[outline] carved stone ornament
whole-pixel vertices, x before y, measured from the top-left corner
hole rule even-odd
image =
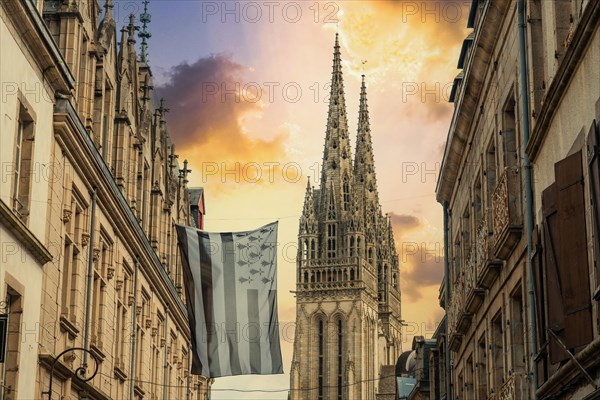
[[[63,210],[63,215],[62,219],[64,223],[69,223],[71,219],[72,214],[72,210],[66,208],[64,209]]]
[[[88,233],[82,233],[81,238],[81,244],[84,248],[85,247],[87,246],[89,242],[90,236]]]

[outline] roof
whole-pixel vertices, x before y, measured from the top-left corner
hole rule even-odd
[[[414,376],[415,358],[416,352],[413,350],[407,351],[402,353],[398,359],[396,365],[396,376]]]
[[[200,200],[203,194],[204,189],[201,187],[197,188],[190,188],[189,191],[190,197],[190,201],[191,205],[196,206],[198,206]]]
[[[411,377],[396,377],[396,381],[398,393],[398,399],[403,399],[401,400],[407,399],[410,394],[414,388],[416,383],[416,379]]]

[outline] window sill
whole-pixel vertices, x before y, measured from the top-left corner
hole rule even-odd
[[[53,259],[52,255],[48,250],[29,229],[22,221],[3,200],[0,200],[0,224],[5,225],[21,243],[35,258],[42,266]]]
[[[60,319],[60,324],[61,330],[62,330],[68,333],[70,339],[75,339],[78,335],[80,331],[76,326],[74,322],[70,321],[67,316],[61,314]]]

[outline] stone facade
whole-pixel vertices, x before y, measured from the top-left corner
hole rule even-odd
[[[137,55],[135,16],[119,32],[112,14],[112,0],[107,0],[102,11],[96,1],[49,1],[7,0],[0,3],[1,75],[3,98],[0,124],[3,144],[0,149],[3,179],[0,189],[0,232],[3,249],[0,272],[0,294],[9,313],[10,337],[6,361],[0,370],[4,400],[42,398],[50,383],[50,367],[56,356],[68,348],[83,347],[92,351],[88,357],[76,351],[58,359],[54,373],[52,398],[129,399],[208,399],[211,381],[191,374],[190,340],[182,288],[182,273],[173,223],[192,225],[201,220],[197,214],[204,213],[202,196],[195,196],[195,216],[192,222],[187,177],[187,162],[179,163],[165,123],[166,106],[153,95],[152,74],[144,56]],[[95,366],[98,359],[98,374],[88,383],[73,378],[71,372],[87,362],[89,373]]]
[[[536,390],[538,398],[591,399],[594,386],[570,358],[574,357],[597,383],[600,352],[598,245],[598,187],[600,168],[597,157],[600,108],[600,3],[586,0],[545,1],[524,0],[525,46],[521,47],[519,37],[519,3],[515,0],[473,0],[468,26],[474,29],[464,43],[459,62],[463,70],[457,78],[451,96],[455,106],[436,194],[448,213],[448,245],[446,253],[449,270],[440,291],[440,300],[447,312],[447,341],[450,352],[452,399],[532,399]],[[449,398],[443,377],[446,360],[438,346],[438,378],[434,385],[439,391],[439,398]],[[524,52],[526,64],[522,75],[520,49]],[[521,91],[523,80],[527,86],[525,99]]]
[[[398,258],[389,219],[382,214],[378,196],[364,76],[361,91],[357,142],[353,164],[349,138],[341,64],[340,47],[336,36],[330,99],[320,189],[315,189],[308,183],[299,229],[299,249],[297,267],[297,324],[291,373],[291,399],[356,399],[375,400],[380,371],[383,366],[394,365],[401,351],[401,321]]]

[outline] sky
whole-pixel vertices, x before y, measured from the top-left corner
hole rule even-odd
[[[443,313],[438,301],[439,286],[443,276],[443,227],[441,206],[436,202],[434,192],[453,106],[447,102],[463,39],[468,33],[466,22],[471,0],[421,1],[244,1],[150,0],[149,62],[153,70],[155,90],[167,100],[169,130],[181,159],[191,162],[190,187],[204,186],[206,208],[205,229],[211,231],[249,230],[279,219],[278,300],[284,371],[289,372],[292,355],[295,309],[295,262],[298,226],[307,180],[317,185],[323,149],[335,34],[339,31],[351,144],[355,146],[361,74],[365,73],[379,191],[383,212],[391,215],[400,262],[403,319],[406,323],[403,350],[410,350],[413,335],[431,336]],[[290,375],[216,378],[211,399],[286,399]],[[141,3],[119,1],[113,11],[120,26],[126,23],[128,13],[140,14]],[[228,389],[277,391],[240,393]]]

